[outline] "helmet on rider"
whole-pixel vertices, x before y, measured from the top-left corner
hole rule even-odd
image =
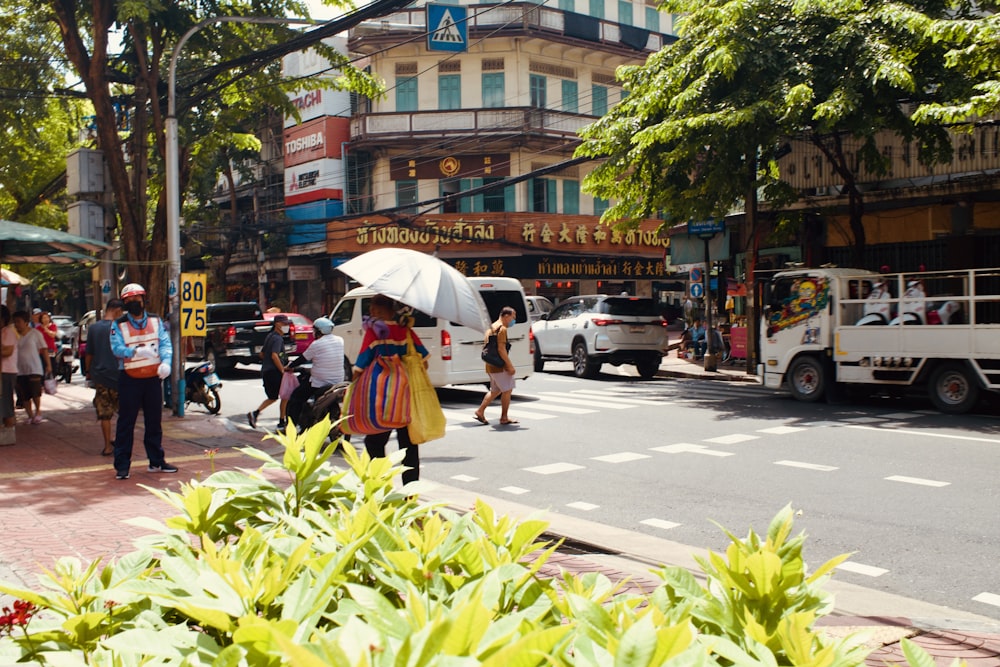
[[[129,297],[136,296],[145,297],[146,293],[145,289],[140,284],[132,283],[124,286],[121,291],[120,298],[124,300]]]
[[[334,328],[333,322],[329,318],[321,317],[314,320],[313,324],[315,330],[324,335],[330,334]]]

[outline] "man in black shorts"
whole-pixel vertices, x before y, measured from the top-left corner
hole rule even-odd
[[[290,325],[288,317],[283,314],[277,314],[273,319],[273,328],[266,338],[261,351],[262,365],[261,364],[262,379],[266,397],[257,409],[246,414],[251,427],[256,428],[259,414],[270,405],[279,400],[279,391],[283,374],[285,370],[284,335],[288,332]],[[280,400],[279,406],[280,416],[277,428],[282,431],[287,425],[286,413],[287,400]]]

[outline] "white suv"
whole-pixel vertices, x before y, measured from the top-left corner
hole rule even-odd
[[[653,299],[627,296],[583,295],[566,299],[539,320],[532,324],[532,335],[534,342],[534,371],[541,372],[547,360],[572,361],[574,374],[578,377],[595,377],[603,363],[610,363],[616,366],[623,364],[634,364],[642,378],[648,379],[654,376],[668,348],[667,322],[660,316],[657,304]]]

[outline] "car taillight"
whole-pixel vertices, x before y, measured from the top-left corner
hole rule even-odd
[[[592,321],[596,326],[606,326],[611,325],[622,324],[622,320],[612,319],[605,319],[593,318]]]
[[[661,326],[665,328],[668,326],[668,322],[663,319],[659,319],[661,320],[655,320],[650,322],[651,325],[657,326],[657,325]]]
[[[226,344],[231,344],[235,341],[236,335],[236,330],[234,326],[229,326],[226,332],[225,339]]]
[[[441,330],[441,339],[440,352],[442,360],[449,361],[452,359],[452,340],[450,334],[447,330]]]
[[[533,329],[529,329],[528,339],[529,341],[529,353],[533,355],[534,354],[535,338],[533,331]]]

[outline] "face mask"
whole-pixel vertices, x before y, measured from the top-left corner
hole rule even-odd
[[[516,318],[512,318],[509,326],[513,327],[512,326],[516,325],[517,321]]]
[[[144,311],[143,305],[141,301],[133,301],[125,304],[125,308],[128,313],[134,317],[138,317],[142,315]]]

